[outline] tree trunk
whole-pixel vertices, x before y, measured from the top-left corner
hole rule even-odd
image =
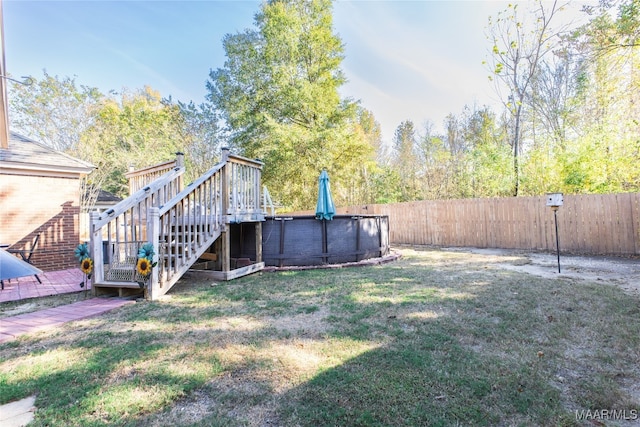
[[[521,103],[517,106],[515,118],[514,141],[513,145],[514,155],[514,189],[513,196],[517,197],[519,193],[519,149],[520,127],[522,105]]]

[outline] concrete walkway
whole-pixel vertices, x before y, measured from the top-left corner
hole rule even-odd
[[[24,399],[3,405],[0,405],[0,426],[5,427],[21,427],[25,426],[34,419],[34,413],[35,409],[34,404],[36,399],[35,396],[31,396]]]

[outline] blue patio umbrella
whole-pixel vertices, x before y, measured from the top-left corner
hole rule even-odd
[[[0,249],[0,282],[2,282],[2,289],[4,289],[4,280],[8,280],[26,276],[35,275],[39,282],[40,280],[37,275],[42,273],[41,270],[24,261],[19,259],[2,249]]]
[[[332,220],[332,219],[336,212],[334,203],[333,203],[330,186],[329,177],[325,169],[320,173],[319,184],[318,197],[316,209],[316,219],[323,220]]]

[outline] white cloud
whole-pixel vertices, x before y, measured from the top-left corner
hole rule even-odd
[[[439,129],[445,116],[451,113],[458,114],[466,104],[483,103],[490,90],[487,79],[487,71],[481,66],[486,50],[483,30],[488,14],[484,13],[485,7],[467,2],[449,3],[441,2],[339,2],[336,8],[336,28],[346,45],[346,58],[343,64],[349,82],[342,92],[361,100],[364,106],[372,111],[382,126],[385,140],[390,141],[396,128],[403,120],[412,120],[419,130],[427,119]]]

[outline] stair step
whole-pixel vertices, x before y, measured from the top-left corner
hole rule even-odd
[[[139,289],[140,287],[138,283],[136,282],[122,282],[108,281],[104,281],[102,282],[97,282],[92,284],[93,287],[98,287],[121,288],[126,288]]]
[[[137,297],[144,295],[145,290],[140,287],[138,283],[130,282],[118,282],[106,281],[92,284],[92,288],[94,291],[96,296],[102,296],[106,295],[111,296],[115,295],[120,298]]]

